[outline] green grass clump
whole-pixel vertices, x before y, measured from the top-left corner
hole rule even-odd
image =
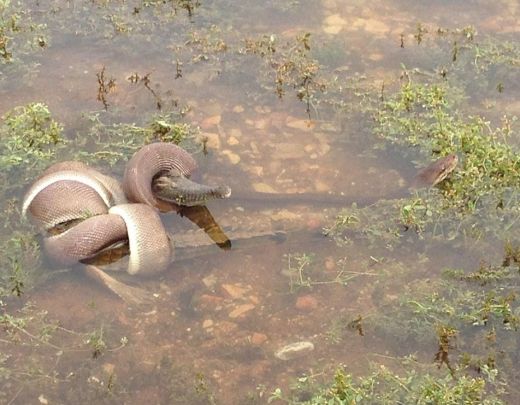
[[[102,113],[94,113],[86,116],[86,125],[76,137],[70,152],[72,158],[94,164],[99,164],[113,166],[127,161],[131,155],[143,146],[154,141],[160,141],[178,144],[190,152],[200,152],[201,146],[198,137],[198,130],[189,124],[180,121],[185,111],[175,111],[154,115],[143,125],[138,125],[134,123],[103,123]]]
[[[384,103],[377,115],[377,131],[380,136],[395,143],[410,146],[416,146],[436,156],[457,152],[461,161],[454,180],[445,194],[449,205],[472,211],[480,201],[491,196],[496,207],[499,205],[507,192],[518,185],[520,180],[520,158],[514,147],[507,142],[515,136],[509,122],[505,121],[502,126],[494,128],[484,118],[477,116],[465,117],[456,112],[456,98],[445,83],[433,84],[415,83],[410,81],[401,85],[400,89]]]
[[[17,1],[5,0],[0,0],[0,66],[5,67],[11,65],[16,65],[18,72],[27,70],[30,67],[20,63],[25,56],[47,47],[49,41],[46,35],[47,28],[45,24],[41,24],[34,22],[30,12]],[[0,71],[0,79],[1,81],[4,77]]]
[[[65,144],[65,140],[62,135],[63,126],[53,119],[47,105],[36,102],[24,106],[16,107],[2,117],[3,122],[0,126],[0,139],[2,140],[0,148],[0,166],[2,170],[2,176],[6,182],[5,176],[12,176],[15,170],[23,170],[22,179],[34,178],[35,172],[40,170],[54,160],[58,148]]]
[[[290,404],[323,405],[386,404],[441,404],[445,405],[472,404],[484,404],[493,405],[506,404],[495,395],[502,389],[495,380],[495,370],[489,370],[481,376],[475,378],[465,374],[455,379],[448,373],[433,366],[421,365],[410,359],[403,361],[404,371],[397,373],[382,365],[367,376],[355,378],[347,372],[346,367],[338,368],[331,383],[309,394],[307,378],[300,378],[288,396],[284,395],[281,389],[276,389],[269,399],[269,404],[277,400]]]

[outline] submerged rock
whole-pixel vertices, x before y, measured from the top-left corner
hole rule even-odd
[[[287,345],[275,352],[275,356],[280,359],[285,361],[290,360],[301,357],[314,350],[314,346],[312,342],[308,341],[302,341],[293,343]]]

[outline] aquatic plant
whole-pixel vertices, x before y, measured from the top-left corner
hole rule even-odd
[[[487,374],[477,377],[466,375],[454,378],[448,373],[440,371],[431,365],[420,364],[410,357],[403,359],[400,371],[395,371],[391,368],[383,365],[373,365],[374,371],[369,375],[357,378],[348,373],[346,365],[337,369],[330,383],[316,389],[316,382],[310,381],[308,377],[300,377],[294,385],[290,393],[286,394],[278,387],[269,398],[268,403],[279,401],[289,404],[313,405],[326,404],[362,404],[366,403],[389,404],[401,403],[406,404],[447,404],[454,405],[463,403],[470,405],[484,404],[493,405],[506,404],[499,397],[503,390],[499,382],[495,380],[494,370],[488,370]]]
[[[58,149],[63,147],[66,142],[62,134],[63,126],[53,119],[47,105],[36,102],[23,106],[17,107],[6,113],[0,126],[0,138],[2,142],[0,148],[0,166],[2,170],[2,183],[22,183],[34,177],[34,173],[39,171],[55,159]],[[21,173],[21,179],[8,180],[14,176],[15,172]]]
[[[45,48],[48,44],[48,40],[46,37],[46,25],[35,23],[32,19],[31,13],[22,7],[20,3],[16,1],[6,0],[0,0],[0,66],[5,66],[17,62],[25,55],[40,49]],[[0,80],[3,78],[0,71]]]

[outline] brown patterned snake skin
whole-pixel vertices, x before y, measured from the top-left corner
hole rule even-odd
[[[167,233],[163,226],[156,208],[161,207],[161,203],[153,196],[152,185],[155,176],[166,173],[187,177],[197,168],[196,162],[189,153],[174,144],[162,143],[153,143],[142,148],[133,156],[127,164],[122,185],[116,180],[99,172],[83,163],[71,161],[57,163],[46,170],[27,191],[23,201],[22,211],[24,215],[30,214],[31,221],[46,233],[62,224],[67,223],[74,224],[60,234],[45,236],[43,247],[50,259],[60,265],[67,266],[92,257],[104,249],[119,242],[128,242],[130,248],[129,263],[126,270],[130,274],[149,274],[162,271],[173,260],[174,252]],[[221,197],[229,196],[229,188],[227,194]]]

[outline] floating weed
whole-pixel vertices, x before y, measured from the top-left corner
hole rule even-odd
[[[350,280],[359,276],[374,275],[373,273],[363,272],[358,272],[347,270],[350,266],[346,258],[342,258],[336,261],[334,267],[334,274],[331,276],[329,272],[325,272],[323,267],[317,265],[314,260],[315,255],[308,253],[292,253],[283,255],[286,263],[285,267],[282,271],[283,274],[289,277],[290,292],[293,293],[301,288],[312,288],[317,286],[334,284],[347,285]]]
[[[402,204],[408,204],[407,200],[382,200],[368,207],[359,207],[355,204],[348,208],[342,210],[334,219],[331,225],[324,227],[323,233],[334,240],[340,246],[345,246],[353,243],[353,241],[360,239],[365,239],[372,247],[381,246],[386,246],[390,248],[400,240],[403,233],[403,226],[399,224],[400,211]]]
[[[108,94],[114,90],[116,86],[116,81],[113,77],[109,79],[105,78],[105,71],[106,69],[104,65],[101,70],[96,73],[98,85],[97,100],[103,104],[105,110],[107,110],[109,105],[107,98]]]
[[[400,221],[405,226],[405,230],[412,229],[419,233],[424,232],[425,222],[423,218],[432,215],[430,211],[427,206],[427,201],[420,198],[409,199],[404,205],[401,206],[400,215]]]
[[[444,363],[449,370],[452,375],[455,375],[455,370],[451,365],[449,359],[449,355],[450,351],[454,348],[453,342],[458,334],[457,330],[453,328],[446,325],[437,325],[438,347],[437,353],[435,355],[435,361],[438,365],[439,369]]]
[[[363,316],[359,315],[353,319],[351,316],[341,316],[340,318],[334,319],[325,334],[326,339],[331,342],[336,344],[341,342],[344,338],[347,331],[354,331],[360,336],[364,336],[364,321]]]
[[[349,226],[354,224],[358,224],[360,220],[355,214],[344,208],[340,213],[336,215],[334,223],[331,226],[323,228],[323,234],[334,238],[338,244],[345,245],[351,242],[348,238],[344,236],[340,236]]]
[[[292,88],[296,90],[296,95],[298,99],[305,102],[307,106],[307,113],[310,113],[310,108],[316,93],[326,91],[326,82],[322,80],[318,74],[320,69],[318,62],[310,57],[311,43],[310,39],[311,35],[309,32],[296,37],[294,43],[287,43],[284,45],[279,45],[276,35],[264,36],[259,39],[246,39],[243,53],[257,55],[265,60],[266,65],[272,69],[272,73],[274,85],[274,89],[278,97],[282,98],[285,94],[287,88]]]
[[[284,255],[286,262],[286,269],[282,272],[285,272],[290,278],[290,289],[291,293],[295,292],[298,288],[304,287],[308,288],[312,286],[312,280],[308,274],[310,265],[313,259],[313,255],[305,253],[295,253],[293,254],[288,254]]]
[[[95,330],[87,335],[85,339],[85,343],[91,347],[92,352],[92,356],[94,359],[99,357],[107,347],[107,346],[104,340],[104,328],[101,326],[99,329]]]
[[[97,163],[104,162],[110,166],[114,166],[118,163],[124,161],[143,145],[157,140],[179,144],[192,153],[200,151],[201,147],[197,138],[198,130],[186,123],[179,122],[187,111],[182,109],[179,111],[169,112],[153,115],[145,126],[122,123],[107,124],[103,122],[101,113],[94,113],[86,116],[86,128],[81,129],[87,133],[76,138],[73,147],[72,154],[75,159],[86,161],[90,163]]]
[[[150,93],[155,100],[157,110],[161,111],[165,106],[165,102],[161,96],[158,90],[152,88],[151,73],[146,74],[141,76],[137,73],[135,73],[130,76],[127,79],[129,82],[135,85],[142,84],[146,90]],[[170,100],[170,104],[172,108],[178,108],[178,101],[175,99]],[[179,69],[179,66],[177,66],[177,74],[180,78],[182,75]]]
[[[29,304],[18,310],[9,309],[6,304],[1,303],[0,326],[3,332],[0,342],[0,352],[10,354],[4,357],[0,355],[0,381],[9,382],[4,387],[9,389],[4,392],[0,392],[0,400],[4,399],[3,395],[11,391],[11,399],[14,391],[23,388],[29,390],[53,389],[64,388],[69,389],[71,381],[75,381],[79,374],[83,377],[83,370],[88,369],[91,374],[92,363],[90,354],[94,353],[118,351],[125,347],[128,341],[126,337],[122,337],[119,342],[114,345],[106,343],[107,339],[104,332],[97,329],[89,333],[81,333],[62,327],[58,321],[50,319],[47,311],[37,309]],[[74,368],[67,373],[57,372],[56,367],[57,363],[68,361],[74,359]],[[84,394],[79,393],[76,385],[74,385],[73,392],[75,398]],[[108,385],[114,386],[114,376],[108,375]],[[94,377],[89,373],[85,378]]]
[[[11,264],[11,268],[9,277],[9,281],[11,285],[11,293],[19,297],[23,294],[24,288],[24,281],[25,275],[19,263],[16,259],[10,258]]]
[[[3,270],[0,276],[0,296],[7,296],[13,294],[19,296],[27,289],[31,289],[39,277],[38,270],[40,270],[40,250],[38,242],[32,233],[22,233],[18,231],[2,242],[1,247],[3,254],[0,260],[0,265]]]

